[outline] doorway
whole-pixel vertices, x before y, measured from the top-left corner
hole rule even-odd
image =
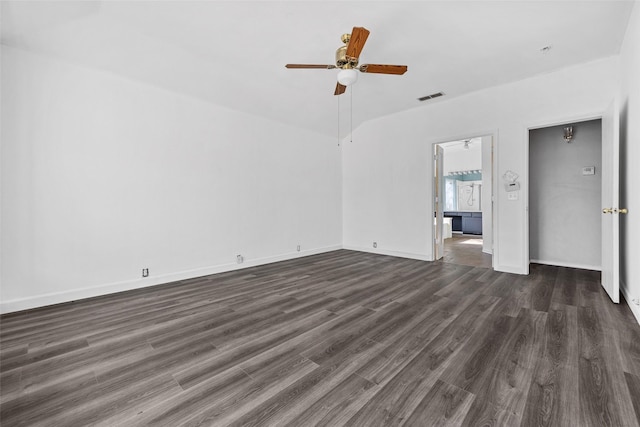
[[[599,206],[593,205],[589,208],[597,211],[600,217],[600,224],[592,229],[583,232],[599,235],[601,240],[599,267],[601,274],[601,285],[608,295],[613,303],[620,303],[620,252],[619,241],[620,237],[619,216],[627,213],[627,209],[619,206],[619,167],[620,163],[619,154],[619,119],[618,100],[614,98],[601,115],[595,115],[588,117],[582,117],[527,127],[527,157],[531,156],[531,131],[556,126],[562,126],[565,141],[577,137],[575,123],[579,125],[593,121],[600,122],[601,133],[599,140],[601,149],[599,159],[601,163],[599,180],[601,197]],[[531,230],[529,225],[532,220],[532,213],[528,205],[526,209],[528,213],[526,217],[527,224],[525,236],[525,260],[531,262],[533,258],[531,254]],[[597,176],[597,170],[593,170],[588,165],[581,168],[581,172],[590,175],[594,172]],[[576,251],[583,256],[583,247]],[[532,162],[527,159],[527,166],[531,167]],[[597,265],[591,268],[598,269]]]
[[[602,145],[602,119],[591,120],[533,129],[529,129],[529,258],[532,263],[601,271],[601,259],[602,235],[601,231]]]
[[[488,268],[493,268],[493,135],[484,135],[443,142],[434,144],[434,258],[442,262]]]

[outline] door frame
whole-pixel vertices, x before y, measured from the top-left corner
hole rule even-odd
[[[443,205],[445,189],[445,178],[443,173],[444,157],[444,148],[439,144],[433,144],[434,154],[434,167],[432,197],[436,221],[433,227],[433,257],[436,261],[443,258],[444,252],[444,234],[443,219],[444,207]]]
[[[530,274],[530,236],[529,229],[530,225],[529,210],[529,192],[530,172],[529,168],[530,152],[530,141],[529,139],[531,130],[564,125],[593,120],[602,120],[605,111],[601,111],[596,113],[589,113],[581,115],[569,116],[561,117],[553,119],[547,119],[533,123],[524,127],[524,138],[525,144],[523,169],[526,182],[521,187],[522,195],[524,203],[524,217],[525,221],[523,242],[524,246],[523,251],[525,271],[526,275]]]
[[[445,138],[438,138],[432,141],[430,145],[429,157],[431,166],[431,185],[432,193],[429,201],[430,207],[429,214],[433,214],[435,210],[435,195],[434,188],[436,184],[434,154],[436,151],[436,146],[442,144],[449,142],[488,136],[491,136],[492,149],[491,162],[491,188],[492,210],[491,220],[492,224],[491,240],[492,250],[492,270],[496,269],[499,251],[499,246],[498,239],[500,222],[499,218],[498,181],[497,177],[498,171],[498,151],[499,131],[496,129],[487,131],[471,132],[456,136]],[[435,228],[432,217],[430,219],[432,260],[435,260],[436,251]],[[485,220],[483,214],[483,221]]]

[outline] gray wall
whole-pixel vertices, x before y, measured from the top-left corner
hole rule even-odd
[[[600,216],[601,192],[601,120],[573,123],[574,137],[571,143],[566,143],[563,139],[563,126],[530,130],[529,185],[530,258],[532,262],[592,269],[601,269],[601,220]],[[595,175],[582,175],[582,167],[595,166]]]

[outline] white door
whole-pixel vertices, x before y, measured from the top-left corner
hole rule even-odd
[[[603,287],[613,302],[619,303],[619,182],[619,124],[617,104],[614,100],[602,117],[602,215],[602,269],[601,282]]]
[[[443,222],[444,187],[443,166],[444,149],[440,145],[435,145],[435,165],[434,188],[434,214],[435,220],[434,224],[435,230],[434,229],[435,240],[434,245],[435,259],[437,260],[442,258],[444,253]]]

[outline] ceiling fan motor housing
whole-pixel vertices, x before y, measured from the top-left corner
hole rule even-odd
[[[358,64],[358,58],[351,58],[346,55],[347,48],[347,44],[337,49],[336,54],[336,67],[344,69],[355,68]]]

